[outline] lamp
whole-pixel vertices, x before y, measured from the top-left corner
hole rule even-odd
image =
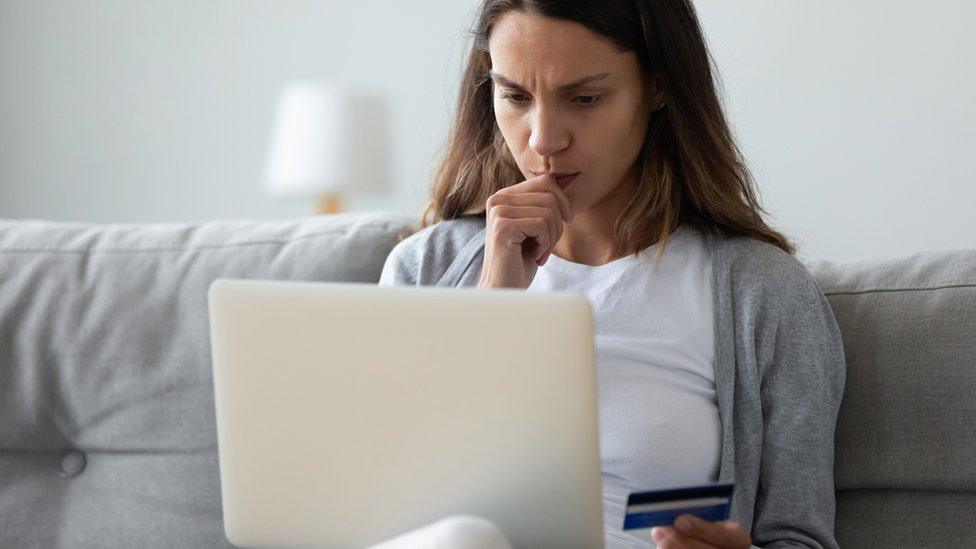
[[[343,191],[373,187],[385,187],[389,179],[389,104],[383,96],[312,81],[299,81],[288,84],[280,93],[265,165],[264,181],[266,190],[276,197],[318,198],[317,214],[339,213],[342,209],[340,195]]]

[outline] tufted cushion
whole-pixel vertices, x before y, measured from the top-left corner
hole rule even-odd
[[[976,251],[938,251],[904,257],[841,263],[814,261],[807,265],[827,295],[843,336],[847,366],[845,393],[837,423],[835,465],[837,499],[836,533],[841,547],[976,547],[976,391]]]
[[[209,283],[219,277],[364,282],[377,282],[387,254],[398,241],[415,230],[410,216],[372,212],[270,222],[225,221],[194,224],[104,225],[26,221],[0,223],[0,547],[227,547],[223,532],[214,417],[206,296]]]

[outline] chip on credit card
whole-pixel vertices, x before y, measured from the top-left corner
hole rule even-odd
[[[690,514],[708,521],[719,521],[728,519],[734,484],[726,481],[699,485],[671,488],[649,491],[633,492],[629,495],[624,519],[623,530],[629,530],[673,525],[674,520],[681,514]]]

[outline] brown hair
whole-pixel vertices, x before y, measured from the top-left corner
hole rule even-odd
[[[765,224],[750,174],[728,126],[713,83],[713,60],[708,52],[691,0],[484,0],[473,32],[473,42],[462,78],[456,113],[444,156],[433,183],[432,197],[422,212],[421,227],[446,219],[485,214],[486,200],[497,191],[524,179],[505,143],[494,117],[488,41],[492,25],[503,13],[513,10],[577,22],[614,43],[622,51],[635,52],[646,74],[660,73],[667,108],[653,112],[637,163],[639,181],[635,197],[614,221],[614,258],[637,252],[661,240],[659,259],[670,236],[682,221],[719,236],[743,235],[770,243],[793,255],[796,249],[784,235]]]

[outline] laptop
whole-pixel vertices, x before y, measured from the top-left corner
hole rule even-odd
[[[388,540],[451,515],[474,514],[496,522],[516,548],[603,548],[603,527],[593,323],[589,301],[578,293],[469,288],[391,287],[345,282],[302,282],[220,279],[211,284],[208,295],[224,530],[229,541],[240,546],[362,548]]]

